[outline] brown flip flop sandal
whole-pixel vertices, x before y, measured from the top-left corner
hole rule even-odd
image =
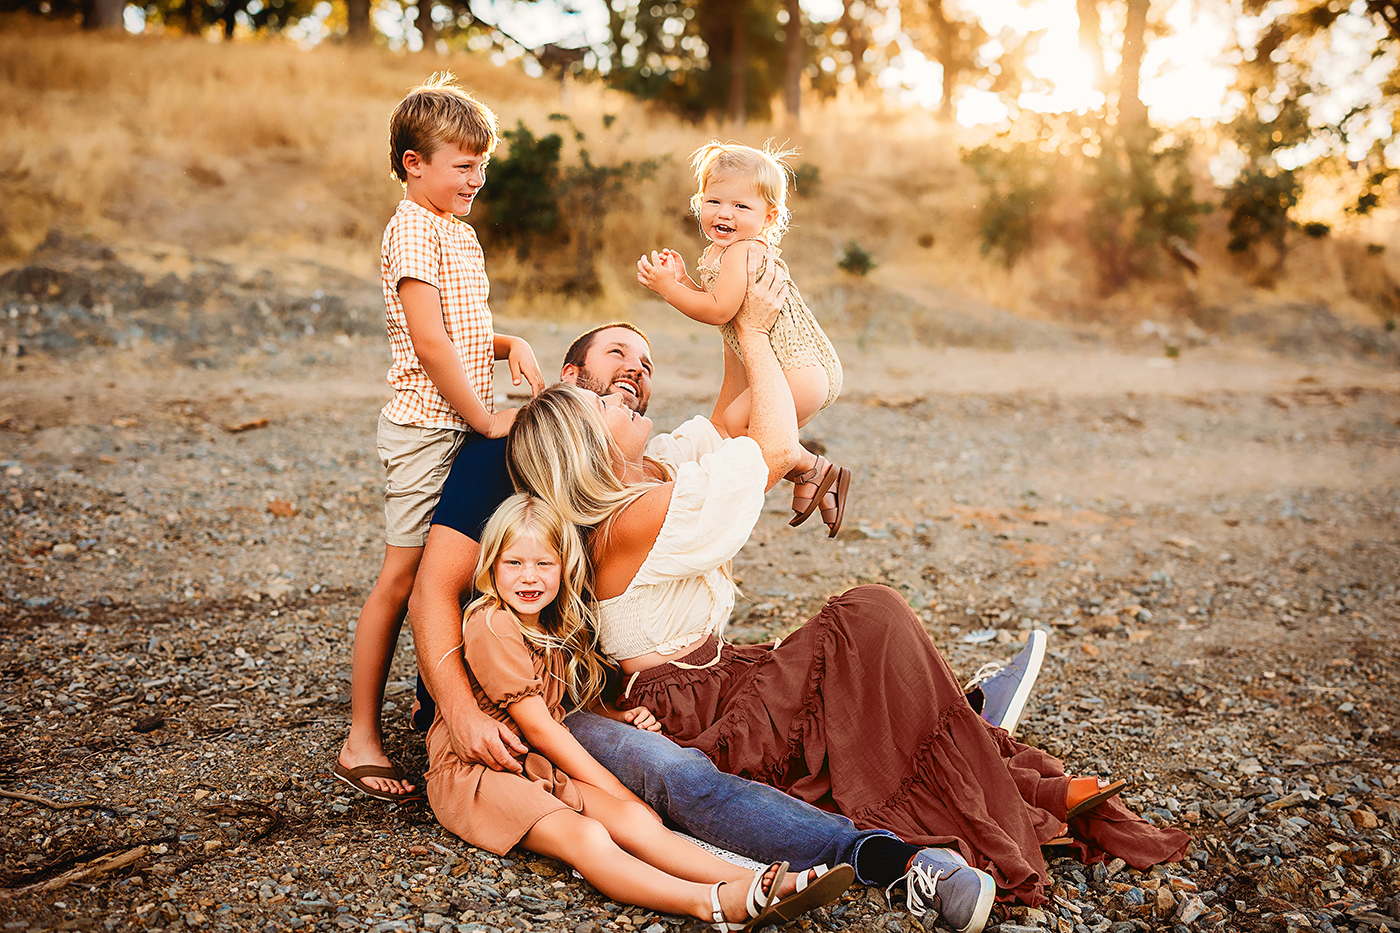
[[[1127,786],[1127,782],[1119,779],[1099,788],[1097,777],[1072,778],[1067,794],[1067,819],[1071,819],[1097,806],[1121,793]]]
[[[352,769],[345,768],[337,759],[332,768],[332,772],[335,777],[360,793],[375,799],[393,802],[403,802],[423,799],[423,792],[419,790],[406,794],[397,794],[379,790],[366,784],[362,778],[375,777],[401,781],[407,780],[406,775],[396,766],[361,765]]]
[[[753,924],[754,929],[770,923],[786,923],[809,911],[829,904],[838,899],[855,882],[855,871],[851,865],[843,863],[830,869],[822,866],[800,872],[799,889],[785,898],[774,902]],[[819,872],[815,879],[808,880],[810,871]]]

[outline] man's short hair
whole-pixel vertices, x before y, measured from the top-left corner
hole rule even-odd
[[[451,72],[435,72],[425,83],[410,90],[394,109],[390,119],[390,154],[392,171],[401,183],[407,183],[407,174],[403,164],[403,155],[411,149],[425,161],[431,161],[432,156],[445,145],[455,145],[465,152],[473,154],[491,154],[498,144],[498,120],[493,112],[460,88]]]
[[[609,329],[620,328],[629,330],[639,335],[650,346],[649,340],[644,332],[633,324],[619,321],[601,325],[590,330],[579,336],[570,346],[564,357],[564,366],[573,366],[579,369],[584,369],[584,361],[596,336],[601,332]]]

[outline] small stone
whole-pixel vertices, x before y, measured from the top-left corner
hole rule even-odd
[[[1108,862],[1106,870],[1109,877],[1111,877],[1122,871],[1126,867],[1127,863],[1121,858],[1115,858]]]
[[[1175,906],[1176,902],[1171,889],[1170,885],[1165,885],[1158,888],[1156,896],[1156,906],[1163,911],[1171,911]]]
[[[1350,817],[1353,823],[1357,828],[1364,829],[1373,829],[1379,826],[1379,820],[1376,814],[1368,809],[1362,808],[1351,812]]]
[[[194,791],[193,797],[196,802],[204,799],[210,796],[211,792],[208,790],[203,788],[199,788]]]
[[[69,543],[61,543],[53,545],[51,552],[54,557],[61,559],[72,559],[76,554],[78,549],[76,545]]]
[[[1184,924],[1190,924],[1208,911],[1207,906],[1201,898],[1193,895],[1183,899],[1178,906],[1174,918],[1178,922]]]
[[[443,926],[448,920],[440,914],[430,912],[424,914],[420,922],[420,926],[425,929],[432,930],[436,930]]]

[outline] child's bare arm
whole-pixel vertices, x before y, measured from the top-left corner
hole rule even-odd
[[[638,799],[609,771],[600,764],[579,744],[566,727],[554,720],[542,697],[535,695],[520,699],[506,708],[528,743],[547,758],[557,767],[576,779],[592,784],[621,799]]]
[[[504,437],[516,415],[516,409],[489,413],[473,388],[463,368],[455,346],[451,342],[443,322],[440,296],[437,288],[417,279],[405,278],[399,282],[398,291],[403,305],[410,338],[417,356],[425,372],[442,395],[474,430],[489,438]]]
[[[673,270],[666,267],[659,256],[642,256],[638,263],[638,280],[688,317],[701,323],[716,325],[725,323],[731,319],[742,304],[747,284],[743,261],[727,264],[722,263],[713,293],[691,287],[694,283],[687,278],[688,285],[678,280]]]
[[[545,387],[542,375],[530,346],[523,338],[498,333],[494,335],[495,360],[507,360],[511,372],[513,385],[519,386],[523,379],[530,385],[532,396],[537,396]]]

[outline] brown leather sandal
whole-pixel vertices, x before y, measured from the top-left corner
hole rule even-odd
[[[1093,777],[1071,778],[1066,796],[1067,819],[1071,819],[1120,794],[1127,786],[1125,781],[1119,780],[1101,784],[1099,778]]]
[[[828,537],[836,537],[843,521],[848,489],[851,481],[850,469],[835,466],[822,456],[818,456],[814,466],[808,470],[788,477],[794,484],[792,507],[796,513],[790,522],[791,527],[800,525],[816,511],[820,510],[823,522],[830,528]],[[815,493],[810,496],[800,495],[799,491],[802,486],[815,487]],[[832,505],[822,505],[828,493],[832,499]]]

